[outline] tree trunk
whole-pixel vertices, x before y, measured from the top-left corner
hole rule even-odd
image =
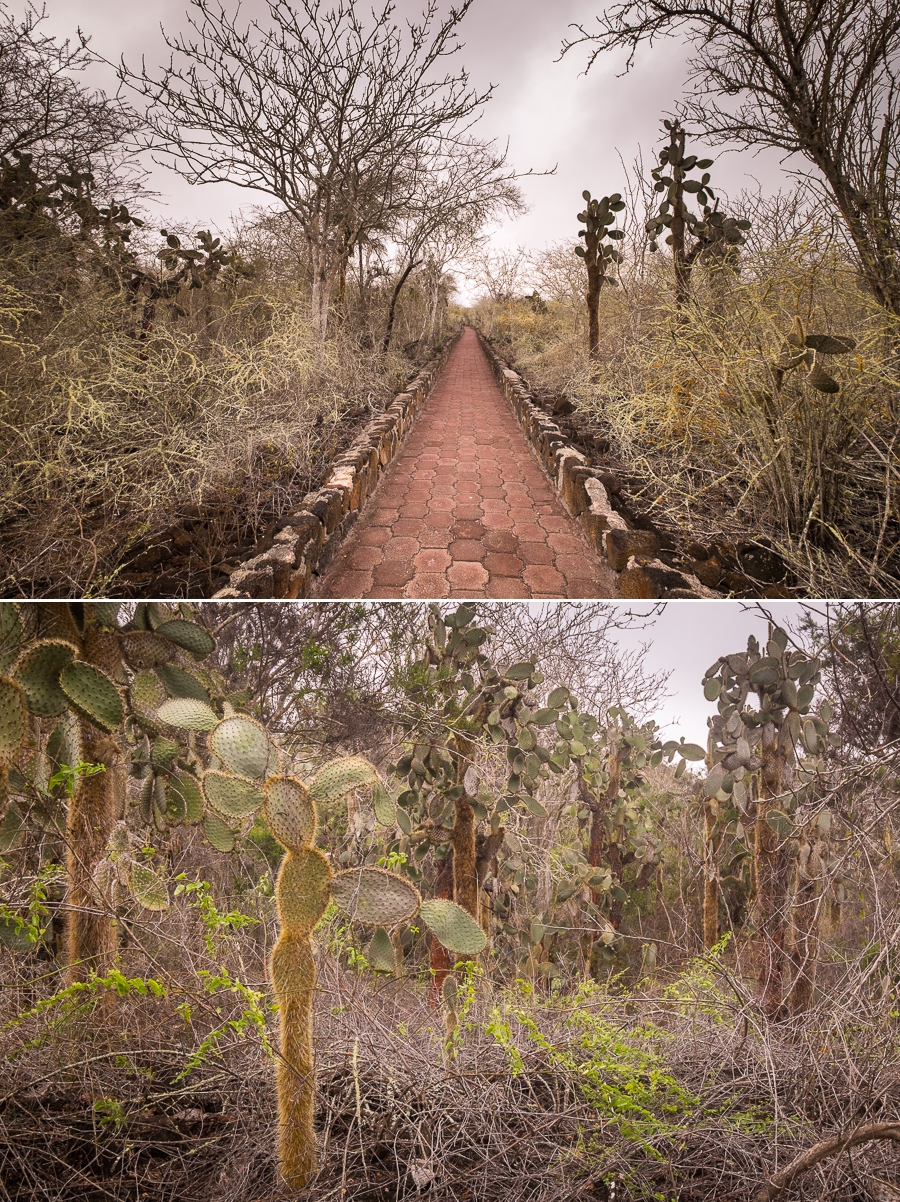
[[[397,302],[401,291],[412,270],[419,264],[420,260],[411,260],[409,264],[398,280],[392,292],[384,335],[382,340],[381,351],[383,355],[389,350],[395,318]]]
[[[335,274],[333,266],[329,264],[327,251],[310,243],[311,273],[311,318],[314,335],[320,349],[320,358],[323,353],[326,339],[331,294],[334,283]]]
[[[92,971],[102,975],[113,965],[117,944],[117,928],[103,898],[99,894],[94,880],[97,867],[104,858],[113,828],[121,813],[123,794],[120,787],[121,755],[115,743],[86,721],[81,722],[82,753],[86,763],[105,765],[105,771],[79,779],[69,806],[67,832],[68,915],[66,945],[67,980],[69,984],[85,980]]]
[[[474,808],[464,795],[455,802],[455,818],[452,841],[453,853],[453,889],[455,902],[462,907],[477,921],[478,917],[478,886],[476,872],[476,838]]]
[[[596,361],[599,357],[599,301],[602,283],[602,276],[599,264],[588,262],[587,266],[588,278],[588,289],[586,297],[589,321],[589,358]]]
[[[760,944],[758,990],[763,1013],[771,1020],[783,1017],[783,990],[787,894],[791,867],[791,856],[782,839],[767,821],[768,803],[780,797],[784,789],[786,756],[778,747],[778,731],[771,721],[762,728],[762,786],[756,825],[756,851],[755,858],[756,896]]]
[[[74,797],[70,801],[67,823],[68,918],[66,932],[66,964],[69,983],[85,980],[91,970],[103,975],[112,966],[117,952],[118,931],[114,915],[109,912],[106,899],[99,895],[95,882],[96,868],[106,856],[106,848],[114,827],[124,811],[125,791],[124,763],[121,751],[114,741],[87,721],[81,720],[82,756],[87,764],[104,764],[105,771],[77,781]],[[120,645],[117,636],[89,621],[83,640],[83,659],[115,680],[119,678],[121,667]]]
[[[597,801],[591,799],[579,771],[579,791],[581,799],[591,810],[591,821],[589,838],[588,861],[592,867],[600,867],[609,855],[606,826],[606,818],[610,804],[618,795],[620,784],[620,772],[621,766],[617,751],[613,749],[609,758],[609,780],[603,796]],[[590,932],[585,947],[585,953],[592,975],[596,975],[594,971],[594,945],[597,937]],[[591,889],[591,901],[599,908],[602,904],[604,895]]]

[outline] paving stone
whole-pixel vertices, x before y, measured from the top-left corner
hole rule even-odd
[[[593,549],[565,508],[539,465],[508,404],[498,388],[473,330],[466,328],[396,459],[385,470],[368,507],[363,511],[321,583],[318,595],[331,598],[396,598],[485,597],[507,599],[586,597],[607,598],[616,596],[615,576]]]

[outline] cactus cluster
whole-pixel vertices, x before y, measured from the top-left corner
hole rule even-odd
[[[686,132],[679,121],[663,121],[669,141],[660,151],[658,164],[651,172],[656,193],[665,194],[657,213],[647,221],[645,228],[650,236],[650,251],[657,251],[659,237],[667,228],[666,244],[672,248],[675,261],[677,298],[680,304],[687,299],[691,267],[697,262],[725,264],[733,260],[736,251],[746,240],[743,232],[751,228],[749,221],[728,216],[720,211],[710,183],[709,169],[714,160],[686,154]],[[687,206],[686,195],[693,195],[701,206],[701,214],[694,214]],[[688,179],[690,171],[701,171],[700,179]],[[695,241],[689,249],[685,237],[689,234]]]
[[[198,705],[210,702],[211,676],[189,667],[215,649],[210,634],[191,620],[191,608],[139,602],[129,623],[120,625],[118,602],[70,603],[62,605],[0,604],[0,805],[5,810],[8,792],[28,796],[29,804],[23,808],[13,799],[2,822],[5,842],[18,840],[28,824],[59,832],[59,813],[65,813],[69,851],[69,893],[74,915],[69,924],[69,962],[72,973],[78,960],[97,964],[115,948],[114,929],[101,883],[128,887],[139,903],[160,909],[160,883],[146,864],[134,862],[126,873],[124,851],[116,847],[113,832],[124,806],[123,748],[131,747],[131,773],[140,780],[141,818],[162,830],[171,822],[201,821],[205,803],[195,776],[199,761],[189,742],[159,716],[167,702]],[[87,778],[78,766],[101,764],[106,771]],[[61,775],[72,782],[72,788],[52,785]]]
[[[279,771],[279,753],[263,728],[248,716],[231,712],[220,718],[210,706],[194,699],[189,706],[174,698],[160,706],[158,719],[170,726],[204,733],[212,761],[199,782],[211,814],[233,838],[234,832],[252,821],[261,809],[272,834],[286,849],[275,887],[281,933],[272,954],[271,975],[279,1010],[282,1056],[276,1072],[279,1107],[279,1153],[282,1176],[292,1188],[302,1188],[316,1168],[313,1120],[315,1094],[312,1037],[312,1003],[316,972],[310,936],[331,902],[350,918],[377,928],[370,943],[374,968],[392,971],[396,962],[388,928],[419,916],[448,950],[465,955],[477,955],[486,943],[482,930],[464,910],[450,901],[423,901],[412,881],[380,868],[365,866],[334,872],[326,855],[315,846],[318,806],[339,800],[359,786],[373,787],[383,811],[385,790],[374,767],[364,758],[351,755],[324,765],[308,783]]]

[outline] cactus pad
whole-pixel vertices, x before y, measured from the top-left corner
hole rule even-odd
[[[382,825],[390,827],[396,823],[397,810],[396,801],[392,798],[383,784],[379,781],[373,788],[373,807],[377,821]]]
[[[12,762],[25,738],[27,727],[27,705],[25,693],[15,682],[0,677],[0,771]]]
[[[189,652],[197,659],[201,659],[210,654],[215,648],[215,641],[209,633],[197,624],[187,621],[177,619],[164,622],[156,627],[156,633],[177,646]]]
[[[287,850],[298,851],[312,844],[316,827],[316,810],[305,785],[294,777],[276,776],[267,780],[264,814],[271,833]]]
[[[280,998],[305,997],[311,1001],[312,993],[315,983],[315,964],[311,942],[307,935],[285,933],[281,935],[273,950],[271,962],[271,976],[275,993]]]
[[[264,794],[249,781],[243,778],[216,771],[207,771],[202,778],[202,788],[203,794],[209,804],[224,821],[233,823],[253,815],[264,803]]]
[[[73,644],[62,640],[44,640],[33,645],[25,651],[15,665],[14,674],[16,680],[25,693],[29,710],[38,717],[55,717],[68,707],[69,702],[59,683],[60,672],[67,665],[72,662],[77,649]]]
[[[181,815],[180,820],[190,823],[197,823],[203,817],[204,807],[203,798],[198,781],[192,776],[186,772],[177,774],[167,782],[166,790],[168,806]]]
[[[170,696],[176,698],[192,698],[199,701],[209,703],[209,693],[197,677],[174,664],[162,663],[157,666],[156,671]]]
[[[160,737],[155,740],[152,747],[150,761],[155,767],[165,767],[172,763],[179,753],[180,749],[179,743]]]
[[[369,944],[365,954],[369,965],[373,970],[378,971],[392,973],[396,972],[396,958],[394,948],[388,931],[383,927],[378,927],[375,932]]]
[[[128,665],[134,669],[149,669],[163,663],[171,654],[171,647],[166,641],[150,631],[129,631],[122,635],[121,642],[122,655]]]
[[[450,951],[468,955],[476,955],[486,947],[486,936],[476,921],[461,907],[452,901],[441,899],[431,899],[421,903],[420,916],[441,944]]]
[[[143,865],[136,863],[132,866],[130,878],[130,888],[135,899],[146,909],[154,911],[162,911],[168,909],[169,905],[168,891],[165,884],[155,872]]]
[[[180,729],[199,731],[211,731],[218,725],[220,720],[207,703],[193,698],[180,697],[164,702],[158,709],[158,720]]]
[[[203,832],[208,842],[217,850],[221,852],[232,852],[235,845],[235,836],[229,827],[215,814],[207,814],[203,821]]]
[[[309,934],[326,910],[330,899],[329,881],[331,877],[331,870],[325,855],[317,849],[313,848],[297,852],[288,852],[283,860],[277,883],[278,908],[282,926],[289,933],[302,935]]]
[[[117,601],[111,601],[107,602],[97,602],[93,603],[93,612],[99,625],[105,627],[111,627],[116,626],[121,603]]]
[[[350,916],[366,923],[381,925],[390,925],[413,917],[417,911],[421,901],[419,893],[413,885],[402,877],[383,869],[368,867],[345,870],[335,875],[331,884],[332,897],[336,905]]]
[[[210,736],[209,747],[227,768],[241,776],[251,779],[257,779],[263,776],[269,766],[271,747],[265,730],[255,722],[243,716],[234,716],[221,721]]]
[[[131,710],[142,726],[151,731],[159,731],[158,713],[160,708],[166,701],[165,689],[155,673],[143,670],[135,675],[130,686]]]
[[[73,662],[65,666],[60,674],[60,685],[72,708],[81,716],[107,733],[114,731],[123,722],[124,712],[121,697],[113,682],[99,669],[81,662]]]
[[[316,803],[328,803],[338,799],[357,786],[372,785],[379,783],[379,777],[373,766],[362,757],[352,756],[333,761],[323,766],[315,775],[309,783],[309,792]]]

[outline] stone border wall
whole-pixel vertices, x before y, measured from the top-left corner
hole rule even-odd
[[[238,567],[230,576],[229,585],[215,593],[213,599],[300,598],[312,596],[318,581],[340,550],[341,544],[359,516],[385,470],[391,464],[461,333],[461,329],[435,358],[428,363],[381,414],[365,426],[353,443],[332,462],[328,477],[320,488],[304,497],[298,509],[280,519],[268,546]]]
[[[654,532],[631,528],[623,516],[615,510],[608,489],[615,489],[615,478],[591,465],[586,456],[570,443],[550,416],[534,401],[521,376],[510,368],[478,330],[479,339],[499,386],[510,404],[521,428],[535,450],[566,508],[581,525],[592,547],[616,574],[618,597],[633,599],[717,598],[723,595],[706,587],[694,576],[667,565],[658,558],[660,542]]]

